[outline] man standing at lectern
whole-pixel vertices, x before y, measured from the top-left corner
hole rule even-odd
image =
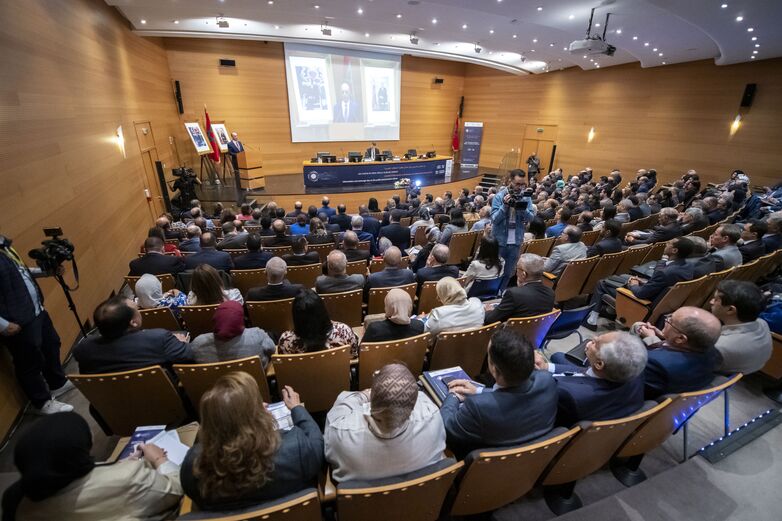
[[[243,144],[239,141],[237,132],[232,132],[232,140],[228,142],[227,147],[228,147],[228,151],[231,156],[233,166],[234,170],[238,170],[237,154],[244,151]]]

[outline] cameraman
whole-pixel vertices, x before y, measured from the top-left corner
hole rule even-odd
[[[172,192],[177,193],[170,199],[180,211],[184,210],[187,203],[197,199],[195,191],[195,185],[202,185],[200,181],[193,170],[185,167],[172,170],[173,175],[177,177],[171,188]]]
[[[19,255],[12,247],[10,239],[0,236],[0,342],[8,347],[13,359],[17,381],[33,405],[33,413],[44,415],[74,410],[72,406],[55,400],[74,386],[66,378],[60,362],[60,339],[47,312],[43,307],[43,295],[34,278],[49,276],[38,268],[28,268]],[[56,271],[60,276],[65,269],[60,265]]]
[[[492,225],[492,234],[499,244],[500,250],[500,255],[504,260],[505,267],[500,287],[502,291],[507,285],[510,277],[513,273],[519,255],[519,251],[524,237],[526,223],[534,217],[536,213],[531,197],[524,195],[523,190],[525,186],[525,173],[522,169],[511,170],[508,185],[500,190],[492,201],[491,217]]]

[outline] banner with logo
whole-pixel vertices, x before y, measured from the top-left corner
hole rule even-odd
[[[419,181],[424,185],[443,180],[446,175],[447,162],[451,159],[435,159],[431,160],[399,161],[390,161],[375,163],[319,163],[305,164],[303,170],[305,187],[328,187],[365,186],[371,184],[387,185],[392,184],[402,178],[409,178],[412,185]]]
[[[479,164],[480,151],[483,131],[483,122],[464,122],[464,129],[461,162],[461,168],[477,168]]]

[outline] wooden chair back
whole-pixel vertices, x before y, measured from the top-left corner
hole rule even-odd
[[[183,329],[181,325],[171,309],[166,307],[157,308],[139,309],[142,319],[141,329],[165,329],[171,331],[178,331]]]
[[[581,430],[578,426],[549,439],[501,450],[488,450],[470,454],[465,462],[466,467],[457,486],[450,513],[451,516],[470,516],[494,510],[511,503],[524,496],[532,489],[542,473],[554,458],[572,439]]]
[[[718,284],[731,273],[732,268],[728,268],[728,269],[706,275],[704,280],[698,290],[691,292],[682,305],[683,306],[705,307],[708,310],[710,306],[708,304],[714,293]]]
[[[182,387],[196,412],[199,412],[199,405],[202,395],[211,388],[217,379],[226,374],[238,371],[244,372],[251,375],[257,382],[264,402],[271,402],[271,395],[260,356],[253,356],[245,358],[221,362],[197,364],[174,364],[173,368]]]
[[[172,382],[163,368],[158,365],[135,370],[112,373],[85,375],[68,375],[68,377],[86,398],[102,418],[113,434],[123,436],[130,436],[138,426],[149,425],[161,425],[178,426],[187,416],[184,406]]]
[[[454,233],[451,237],[449,244],[449,257],[447,263],[450,264],[460,264],[470,258],[474,250],[475,242],[479,232],[475,231],[476,232],[470,232]]]
[[[246,297],[249,290],[254,287],[265,286],[267,283],[266,270],[263,268],[259,269],[239,270],[231,270],[230,274],[231,276],[233,287],[239,289],[242,295]]]
[[[230,254],[231,257],[234,258],[248,253],[248,251],[245,247],[244,249],[223,249],[222,251]]]
[[[715,223],[700,230],[694,231],[691,234],[702,238],[708,241],[710,236],[720,225],[720,223]]]
[[[753,273],[755,273],[759,263],[759,258],[746,264],[742,264],[734,267],[733,268],[726,278],[731,280],[748,281],[753,281]]]
[[[455,332],[442,332],[437,335],[432,351],[429,370],[434,370],[460,366],[469,375],[474,377],[480,374],[487,352],[488,344],[492,335],[500,325],[499,321],[480,328]]]
[[[405,364],[416,378],[421,374],[425,356],[430,336],[427,332],[413,337],[394,341],[380,342],[362,342],[359,347],[359,389],[371,388],[373,373],[388,364],[397,362]]]
[[[591,246],[595,244],[601,233],[601,230],[590,230],[592,231],[583,232],[582,237],[582,242],[587,246]]]
[[[214,327],[213,322],[213,315],[219,304],[212,304],[210,305],[205,305],[183,306],[179,308],[181,319],[185,328],[190,334],[191,340],[201,334],[212,332]]]
[[[368,304],[367,313],[370,314],[384,313],[384,300],[387,293],[395,287],[385,287],[387,288],[373,288],[369,290],[368,297]],[[416,283],[411,283],[406,285],[398,286],[396,288],[406,291],[410,296],[413,301],[415,301],[417,285]]]
[[[381,259],[371,259],[369,263],[369,270],[370,274],[375,273],[381,271],[385,268],[385,264],[384,259],[380,258]],[[409,257],[402,257],[402,261],[400,267],[407,268],[409,264]]]
[[[371,519],[375,521],[434,521],[438,519],[443,502],[457,475],[464,466],[464,462],[456,462],[446,468],[419,478],[391,485],[350,489],[337,487],[337,510],[340,521],[363,521]]]
[[[248,313],[250,324],[255,327],[259,327],[268,333],[271,333],[276,336],[287,330],[293,330],[293,325],[292,310],[293,298],[269,301],[249,301],[245,303]]]
[[[653,261],[657,261],[661,259],[665,249],[667,242],[658,242],[652,244],[648,250],[646,255],[639,264],[644,264]]]
[[[358,244],[357,249],[362,250],[369,251],[371,250],[371,246],[370,241],[366,240],[368,241],[360,241]]]
[[[644,245],[642,246],[638,246],[632,247],[622,253],[626,254],[622,258],[620,263],[613,274],[623,274],[630,273],[630,269],[638,265],[642,264],[642,262],[646,257],[653,246],[651,245]]]
[[[261,505],[255,508],[242,510],[240,514],[234,512],[225,514],[218,512],[205,513],[201,511],[191,512],[192,501],[185,495],[182,507],[176,519],[184,521],[303,521],[322,521],[321,507],[317,490],[312,488],[290,495],[290,499],[283,501],[275,501],[272,506]]]
[[[599,255],[587,258],[569,261],[564,270],[556,282],[555,290],[555,302],[563,302],[581,295],[584,284],[588,279],[591,272],[600,259]]]
[[[276,354],[271,357],[279,389],[287,385],[291,386],[300,396],[308,411],[313,412],[327,411],[331,408],[340,392],[350,390],[350,373],[351,345],[309,353],[284,355]]]
[[[332,250],[337,249],[336,243],[326,243],[324,244],[308,244],[308,251],[316,251],[319,255],[321,263],[326,262],[327,256]]]
[[[314,288],[317,277],[323,274],[323,268],[321,263],[312,264],[297,266],[288,266],[286,277],[292,284],[300,284],[306,288]]]
[[[760,372],[773,379],[778,380],[782,379],[782,335],[772,332],[772,351],[771,356],[763,367]]]
[[[358,260],[356,261],[348,262],[346,265],[346,274],[348,275],[359,274],[366,277],[367,275],[367,260]]]
[[[617,269],[627,254],[627,250],[619,252],[602,255],[584,283],[582,289],[582,294],[592,294],[596,286],[599,281],[612,275],[618,273]]]
[[[418,302],[417,313],[428,313],[436,307],[442,305],[437,296],[436,289],[436,285],[438,281],[427,281],[422,284],[418,297]],[[456,280],[463,286],[466,284],[466,277],[461,277]]]
[[[400,220],[400,224],[403,226],[410,226],[412,222],[412,217],[402,217]]]
[[[161,283],[162,291],[166,292],[176,288],[176,280],[172,274],[161,274],[155,275]],[[135,293],[135,288],[136,282],[142,277],[138,276],[125,276],[124,278],[126,283],[131,291]]]
[[[522,245],[521,253],[527,253],[536,254],[542,257],[547,257],[557,238],[550,237],[552,238],[534,239],[529,241],[525,241]]]
[[[428,227],[420,225],[416,227],[413,242],[413,246],[423,246],[427,243],[427,239],[426,235]]]
[[[650,301],[637,298],[627,288],[618,288],[616,298],[616,306],[617,320],[628,327],[637,321],[647,321],[653,324],[663,315],[674,311],[682,306],[692,292],[697,292],[706,279],[706,276],[689,281],[682,281],[675,284],[654,304]]]
[[[540,348],[549,330],[561,313],[560,309],[555,309],[547,313],[528,317],[516,318],[511,318],[507,320],[504,327],[508,328],[527,338],[536,350]]]
[[[362,312],[363,290],[361,289],[351,291],[327,294],[320,294],[331,320],[345,323],[351,327],[357,327],[362,325]]]
[[[172,238],[168,239],[165,239],[165,244],[170,244],[176,246],[178,246],[180,241],[176,238]]]
[[[275,256],[281,257],[285,255],[292,254],[292,246],[277,246],[269,247],[263,246],[263,250]]]

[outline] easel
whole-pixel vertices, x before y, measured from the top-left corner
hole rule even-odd
[[[199,154],[201,161],[199,176],[199,180],[203,183],[203,174],[205,169],[210,180],[216,185],[220,185],[220,179],[216,168],[214,164],[208,157],[211,153],[211,151],[207,151]]]

